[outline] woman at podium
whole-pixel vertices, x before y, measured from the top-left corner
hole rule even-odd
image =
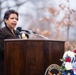
[[[0,31],[0,75],[4,75],[3,72],[4,74],[3,69],[3,67],[4,63],[3,65],[4,61],[4,39],[14,39],[18,38],[17,33],[14,28],[16,27],[18,21],[18,17],[19,13],[17,11],[13,10],[9,10],[7,11],[6,11],[4,15],[4,19],[5,27],[1,28]]]

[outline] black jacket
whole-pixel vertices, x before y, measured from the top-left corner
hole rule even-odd
[[[10,29],[6,26],[5,27],[0,29],[0,55],[3,54],[4,50],[4,39],[14,39],[18,38],[16,34],[16,31],[14,29],[14,34],[12,33]]]

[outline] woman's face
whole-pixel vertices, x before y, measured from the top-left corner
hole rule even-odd
[[[15,28],[17,24],[18,18],[16,14],[10,14],[8,19],[6,19],[4,20],[6,24],[10,29],[14,29]]]

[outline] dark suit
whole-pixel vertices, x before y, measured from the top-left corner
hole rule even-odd
[[[4,39],[14,39],[18,38],[16,34],[16,31],[14,29],[14,34],[12,33],[10,29],[6,26],[5,27],[0,29],[0,75],[4,75],[3,72],[3,67],[4,63],[3,65],[4,61]]]

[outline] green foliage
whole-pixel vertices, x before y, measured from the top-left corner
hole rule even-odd
[[[60,69],[61,71],[66,70],[65,66],[60,66]]]

